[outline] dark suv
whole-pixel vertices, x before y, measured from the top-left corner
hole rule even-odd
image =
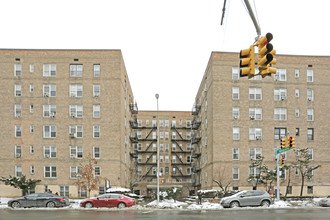
[[[220,206],[221,205],[225,208],[231,207],[229,208],[248,206],[259,206],[268,207],[271,203],[271,198],[269,194],[265,191],[255,190],[251,190],[253,191],[242,191],[235,194],[231,196],[223,198],[220,202]]]

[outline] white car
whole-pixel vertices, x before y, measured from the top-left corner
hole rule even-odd
[[[319,201],[319,205],[321,206],[328,207],[330,206],[330,196],[326,197],[328,198],[324,198]]]

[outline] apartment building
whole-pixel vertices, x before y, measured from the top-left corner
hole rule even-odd
[[[330,107],[329,101],[330,85],[330,57],[322,56],[306,56],[276,55],[277,61],[277,73],[269,77],[262,78],[258,75],[250,80],[246,77],[240,78],[238,65],[239,53],[212,52],[197,94],[193,111],[194,120],[198,128],[195,132],[193,145],[195,161],[193,166],[195,170],[193,177],[194,188],[211,189],[220,189],[213,180],[221,181],[223,185],[230,184],[230,189],[241,190],[255,188],[255,183],[246,181],[251,176],[258,175],[259,170],[255,168],[250,168],[251,160],[260,155],[264,157],[264,163],[271,169],[276,167],[275,152],[281,145],[281,137],[292,136],[295,140],[296,150],[291,150],[283,154],[286,164],[294,161],[299,149],[308,148],[312,166],[321,165],[321,167],[313,171],[313,179],[305,180],[304,195],[323,196],[330,194],[330,161],[329,152],[330,135],[329,118],[327,112]],[[301,178],[298,169],[292,168],[291,172],[282,172],[281,192],[285,192],[290,174],[290,191],[288,195],[300,195]],[[258,189],[265,189],[259,185]]]
[[[171,187],[180,189],[183,195],[195,194],[191,179],[192,171],[192,147],[191,143],[192,135],[192,115],[190,111],[159,111],[159,148],[160,188],[161,191]],[[135,164],[132,177],[135,193],[152,197],[156,195],[157,183],[157,120],[157,111],[139,111],[135,118],[131,119],[130,124],[133,129],[131,139],[133,150],[131,154]]]
[[[33,191],[41,192],[49,190],[72,197],[86,197],[86,191],[80,189],[74,184],[78,170],[89,154],[99,162],[94,166],[95,176],[101,176],[109,179],[108,186],[114,186],[129,187],[131,162],[130,157],[130,136],[131,130],[129,121],[135,108],[134,99],[121,51],[117,50],[36,50],[14,49],[0,49],[0,76],[1,82],[0,93],[1,97],[0,114],[0,135],[1,139],[0,152],[0,176],[4,177],[25,175],[29,178],[42,180]],[[4,185],[1,181],[0,186],[0,196],[21,196],[20,190]],[[101,183],[98,191],[92,192],[92,196],[104,192],[106,185]]]

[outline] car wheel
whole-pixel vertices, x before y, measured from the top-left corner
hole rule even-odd
[[[233,208],[240,207],[240,205],[238,201],[234,201],[230,203],[230,208]]]
[[[265,200],[261,202],[261,206],[264,207],[269,207],[270,206],[270,202],[267,200]]]
[[[53,202],[48,202],[46,205],[46,207],[50,208],[54,208],[55,207],[55,203]]]
[[[11,207],[14,208],[20,208],[21,206],[21,204],[19,202],[15,201],[13,203],[12,201]]]
[[[126,204],[124,203],[119,203],[118,206],[118,208],[125,208],[126,206]]]
[[[90,202],[88,202],[85,204],[85,208],[92,208],[93,206],[94,205]]]

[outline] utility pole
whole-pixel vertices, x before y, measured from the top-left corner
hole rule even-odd
[[[253,22],[256,29],[257,35],[258,35],[256,39],[256,40],[260,37],[261,33],[261,31],[260,26],[259,26],[257,21],[255,17],[252,9],[248,0],[244,0],[246,6],[248,10],[250,16]]]

